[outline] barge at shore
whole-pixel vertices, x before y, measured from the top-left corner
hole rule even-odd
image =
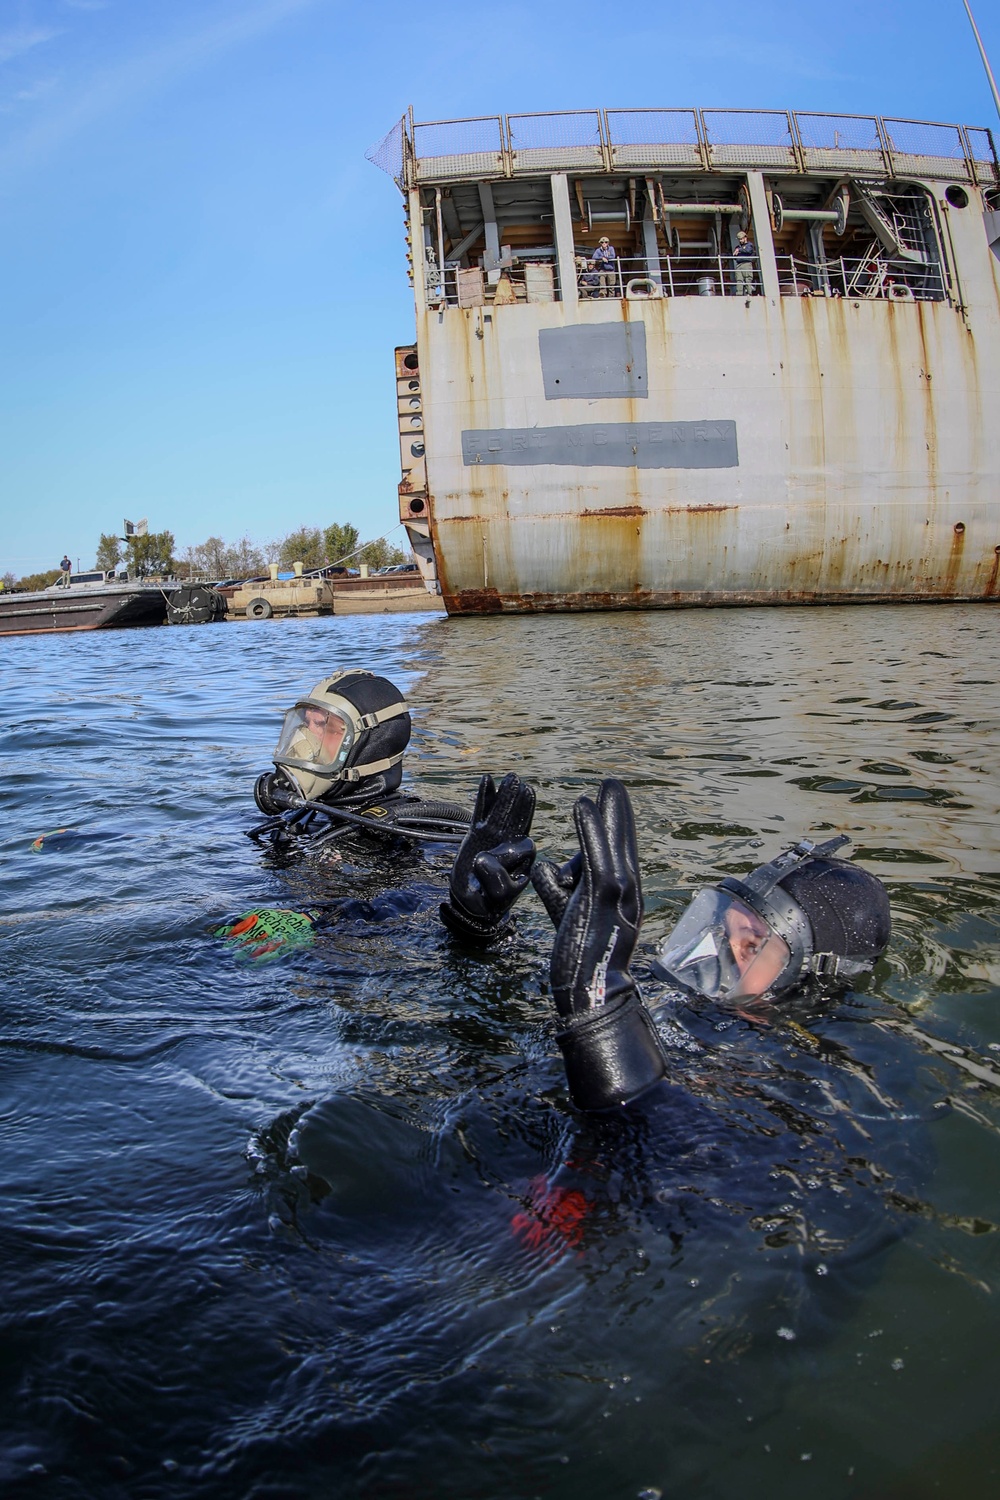
[[[43,590],[22,593],[6,592],[0,595],[0,635],[47,633],[88,630],[127,625],[156,625],[165,622],[168,613],[169,597],[160,584],[120,578],[113,572],[96,571],[62,575],[58,582]]]
[[[653,109],[584,111],[419,123],[406,116],[370,156],[392,174],[405,199],[416,315],[416,343],[395,351],[401,457],[400,514],[428,585],[454,614],[703,605],[994,599],[1000,587],[1000,168],[988,129],[883,118],[773,111]],[[749,272],[733,258],[741,228],[755,247]],[[603,236],[617,252],[611,269],[593,258]]]

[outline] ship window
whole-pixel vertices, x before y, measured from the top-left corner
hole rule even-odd
[[[967,207],[969,202],[969,198],[965,189],[958,185],[953,184],[948,187],[945,192],[945,197],[947,201],[952,207],[961,209]]]
[[[425,449],[423,442],[416,442],[412,444],[410,450],[413,457],[421,457],[424,455]]]
[[[418,357],[415,352],[411,352],[404,357],[403,362],[404,367],[409,370],[416,370],[418,367]]]

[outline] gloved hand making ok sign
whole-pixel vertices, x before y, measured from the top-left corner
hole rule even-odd
[[[449,879],[449,900],[441,905],[440,914],[446,926],[456,935],[483,945],[494,939],[506,925],[512,905],[527,885],[536,847],[529,835],[535,804],[534,788],[511,772],[496,787],[491,776],[486,774],[480,782],[470,831],[459,848]]]
[[[665,1075],[665,1061],[653,1023],[643,1003],[629,969],[639,933],[643,911],[634,818],[627,791],[620,781],[609,779],[601,783],[596,802],[581,796],[573,810],[581,850],[562,866],[539,858],[530,877],[557,929],[550,967],[553,998],[566,1027],[556,1036],[564,1056],[571,1097],[582,1110],[598,1110],[629,1102]]]

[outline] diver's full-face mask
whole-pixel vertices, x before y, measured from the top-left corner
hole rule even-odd
[[[306,798],[316,798],[328,791],[334,778],[347,761],[356,739],[356,726],[347,715],[306,700],[296,704],[286,712],[280,737],[273,757],[276,764],[291,774]]]
[[[410,732],[410,720],[404,696],[389,680],[365,671],[347,670],[324,679],[287,711],[273,758],[281,777],[310,802],[342,794],[348,786],[362,781],[375,788],[398,782],[401,763]]]
[[[694,898],[658,955],[657,968],[666,971],[675,982],[710,999],[741,999],[762,996],[777,985],[790,964],[791,952],[788,944],[757,912],[726,890],[704,889]]]
[[[775,997],[812,978],[840,983],[866,971],[889,939],[888,906],[882,885],[866,872],[827,857],[849,840],[843,834],[818,847],[805,840],[741,879],[727,878],[697,894],[670,935],[661,943],[654,966],[662,978],[712,1000],[745,1001]],[[832,939],[827,899],[810,894],[809,878],[813,871],[830,879],[842,904]],[[817,941],[816,920],[820,920],[822,936]],[[806,911],[795,896],[800,895],[810,908]]]

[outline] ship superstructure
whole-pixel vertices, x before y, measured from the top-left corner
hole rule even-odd
[[[994,598],[1000,589],[1000,169],[988,129],[894,119],[785,112],[659,109],[586,111],[419,123],[406,116],[372,156],[404,192],[416,318],[416,343],[395,351],[401,452],[400,513],[429,587],[440,589],[450,613],[713,604]]]

